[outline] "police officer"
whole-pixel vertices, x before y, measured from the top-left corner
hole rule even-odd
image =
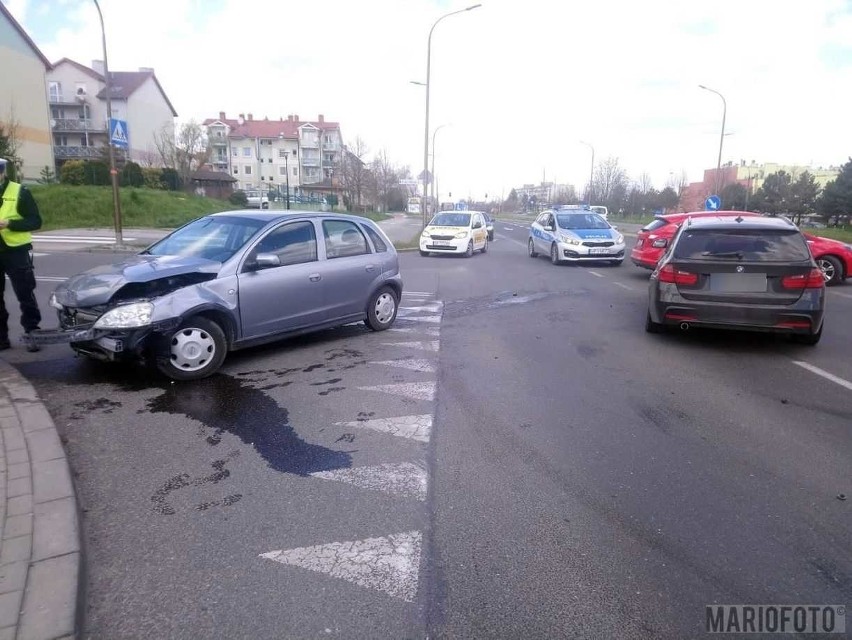
[[[39,329],[41,315],[34,293],[36,285],[33,264],[31,237],[31,231],[41,229],[42,222],[37,205],[31,193],[19,183],[11,181],[7,176],[8,161],[0,157],[0,242],[0,350],[8,349],[11,345],[8,337],[8,313],[5,306],[5,277],[8,277],[20,305],[21,315],[21,323],[26,334]],[[27,350],[33,352],[40,348],[36,343],[27,341]]]

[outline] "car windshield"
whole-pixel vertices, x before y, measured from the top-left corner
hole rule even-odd
[[[609,229],[610,225],[598,214],[590,213],[571,213],[569,214],[557,214],[556,218],[559,227],[563,229]]]
[[[436,226],[449,226],[466,227],[470,225],[470,214],[466,213],[442,213],[433,218],[430,224]]]
[[[808,260],[810,256],[805,240],[799,232],[794,230],[706,230],[685,231],[679,239],[674,249],[675,259],[734,261],[799,262]]]
[[[650,232],[665,226],[669,224],[667,220],[660,218],[656,218],[655,220],[649,223],[642,228],[642,231]]]
[[[145,254],[159,256],[175,256],[205,258],[222,262],[226,261],[252,238],[266,223],[252,218],[232,216],[209,216],[194,221],[177,230],[148,249]]]

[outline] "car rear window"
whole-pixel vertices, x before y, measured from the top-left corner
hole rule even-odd
[[[653,221],[642,228],[642,231],[648,231],[648,232],[656,230],[668,224],[668,221],[658,218]]]
[[[705,229],[701,230],[683,231],[674,248],[675,259],[764,261],[771,262],[796,262],[808,260],[810,255],[807,245],[801,233],[795,230]]]

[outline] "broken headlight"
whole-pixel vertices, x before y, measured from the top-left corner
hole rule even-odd
[[[136,328],[149,325],[153,311],[153,304],[147,302],[123,305],[119,306],[108,311],[101,316],[94,324],[94,328],[100,329]]]

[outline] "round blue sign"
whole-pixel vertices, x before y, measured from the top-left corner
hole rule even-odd
[[[705,201],[705,210],[710,211],[716,211],[720,210],[721,206],[721,198],[717,195],[710,195]]]

